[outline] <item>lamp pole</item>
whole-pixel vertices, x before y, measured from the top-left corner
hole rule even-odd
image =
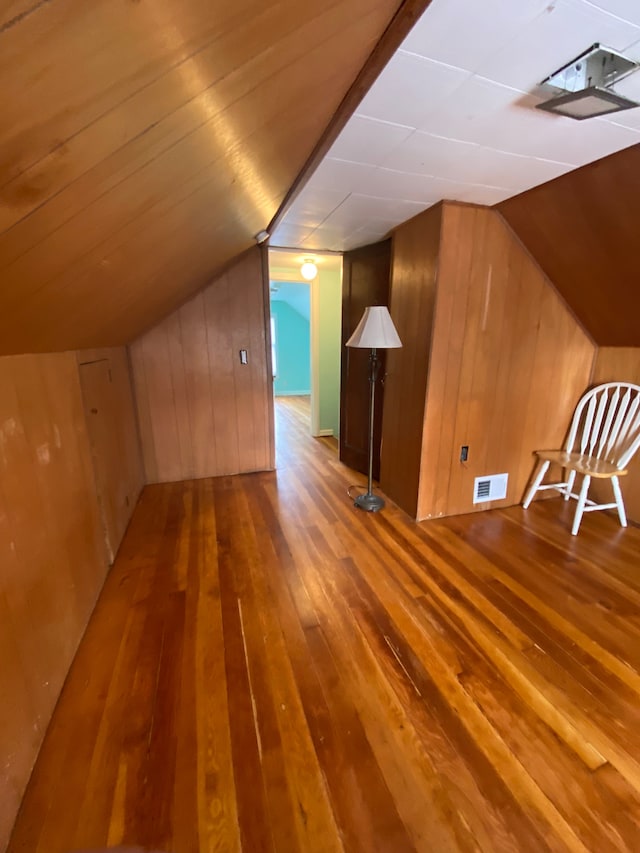
[[[375,386],[379,368],[379,362],[376,348],[372,348],[369,357],[369,381],[370,385],[369,406],[368,441],[368,483],[367,492],[355,498],[354,505],[367,511],[374,512],[378,511],[384,507],[384,501],[380,496],[374,495],[372,491],[373,471],[374,425]]]
[[[370,348],[369,363],[369,381],[370,385],[369,404],[368,445],[368,483],[367,492],[355,498],[354,505],[362,510],[373,512],[378,511],[384,507],[385,503],[381,497],[374,495],[372,489],[373,469],[375,384],[378,376],[379,362],[377,355],[377,349],[400,348],[402,344],[393,323],[386,306],[370,306],[365,309],[364,314],[354,332],[346,343],[346,347]]]

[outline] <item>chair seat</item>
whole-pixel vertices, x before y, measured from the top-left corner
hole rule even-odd
[[[564,468],[570,468],[581,474],[585,474],[597,478],[610,478],[614,476],[622,476],[628,473],[626,469],[619,469],[612,463],[585,455],[558,450],[550,451],[536,451],[536,455],[541,459]]]

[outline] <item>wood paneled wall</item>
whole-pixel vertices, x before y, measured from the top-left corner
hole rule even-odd
[[[593,384],[597,384],[611,381],[626,381],[640,385],[640,348],[630,347],[604,347],[599,349],[596,360],[593,376]],[[622,487],[628,518],[633,521],[640,524],[640,453],[630,462],[628,475],[620,480]],[[591,488],[595,495],[611,500],[611,487],[609,482],[603,483],[593,480]]]
[[[598,345],[603,346],[640,346],[640,325],[637,320],[640,309],[640,291],[637,285],[637,236],[640,225],[640,145],[636,144],[559,177],[502,202],[497,208],[549,277]]]
[[[98,500],[104,529],[108,563],[112,563],[144,484],[144,476],[127,349],[122,347],[78,352],[78,361],[87,428],[92,454]]]
[[[404,347],[387,351],[382,434],[380,483],[383,490],[411,515],[416,517],[420,471],[420,459],[429,356],[435,299],[442,211],[442,205],[438,205],[398,228],[393,235],[390,311]]]
[[[576,401],[589,383],[596,348],[537,265],[496,211],[447,202],[442,206],[440,231],[437,235],[437,213],[421,215],[395,233],[391,305],[401,324],[404,347],[399,360],[404,377],[392,381],[406,388],[394,412],[385,413],[386,430],[383,434],[383,471],[400,472],[395,480],[389,474],[381,485],[409,513],[421,519],[470,512],[519,502],[532,469],[534,449],[557,445],[563,438]],[[474,477],[509,472],[508,497],[503,501],[473,505]],[[468,462],[460,462],[461,445],[469,446]],[[424,269],[429,271],[426,282],[419,277]]]
[[[131,351],[145,470],[148,482],[164,482],[274,468],[273,421],[273,397],[266,301],[267,291],[263,251],[256,246],[204,290],[133,344]],[[248,364],[241,364],[239,352],[244,349],[248,354]]]
[[[436,308],[423,439],[418,515],[422,518],[471,512],[519,502],[531,473],[534,449],[560,446],[576,403],[588,384],[596,348],[551,284],[499,215],[488,209],[449,204],[444,206]],[[506,472],[510,475],[506,500],[473,505],[474,477]],[[469,445],[468,462],[460,463],[461,445]]]
[[[60,690],[106,574],[107,561],[79,375],[79,362],[93,359],[96,353],[68,353],[0,357],[0,698],[0,851],[4,848],[26,784]],[[119,458],[110,457],[114,493],[121,494],[125,483],[130,500],[118,513],[120,537],[126,526],[141,486],[141,465],[131,401],[131,386],[124,348],[99,353],[112,366],[113,390],[109,421],[114,434],[119,437]],[[113,539],[112,546],[116,551],[120,540]]]
[[[68,668],[104,578],[106,568],[97,506],[93,496],[93,474],[74,352],[55,355],[0,357],[0,697],[0,850],[4,848],[25,785]]]
[[[344,253],[343,259],[341,346],[340,411],[339,453],[340,460],[350,467],[362,473],[368,473],[369,411],[370,386],[368,380],[370,351],[363,348],[345,346],[360,322],[367,306],[389,305],[389,297],[391,256],[391,239],[384,241]],[[380,478],[380,454],[384,392],[384,386],[378,381],[374,403],[372,470],[374,479]],[[378,350],[380,376],[387,374],[386,350]]]
[[[276,4],[252,0],[157,0],[153,3],[70,0],[61,3],[13,0],[0,4],[2,122],[0,126],[0,278],[0,353],[8,354],[128,343],[194,294],[220,269],[253,244],[253,235],[266,228],[324,133],[343,112],[342,104],[353,85],[361,97],[363,82],[370,81],[429,0],[282,0]],[[344,106],[353,110],[357,103],[351,95]],[[359,75],[365,63],[370,72],[363,80]],[[312,96],[313,108],[301,108]]]

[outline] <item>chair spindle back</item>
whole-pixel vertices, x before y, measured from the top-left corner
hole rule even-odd
[[[640,387],[627,383],[606,383],[595,388],[585,394],[575,412],[566,446],[567,452],[579,452],[583,455],[607,461],[622,470],[640,446]]]

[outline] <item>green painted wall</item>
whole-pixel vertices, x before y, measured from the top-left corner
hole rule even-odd
[[[319,383],[319,430],[332,430],[335,436],[339,436],[340,420],[340,381],[341,339],[341,284],[342,276],[340,271],[323,271],[320,267],[316,284],[318,295],[319,337],[318,379]]]
[[[276,329],[276,355],[277,373],[274,383],[274,392],[276,396],[287,395],[310,394],[310,326],[309,321],[284,301],[271,300],[271,310]]]

